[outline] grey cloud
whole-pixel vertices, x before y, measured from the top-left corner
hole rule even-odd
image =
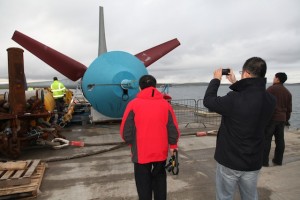
[[[41,1],[31,0],[2,0],[0,4],[0,11],[2,15],[0,22],[1,32],[0,43],[2,47],[0,55],[0,64],[1,78],[7,74],[7,57],[6,48],[19,45],[11,40],[14,30],[18,30],[82,63],[87,66],[96,58],[98,45],[98,15],[99,5],[104,7],[106,37],[108,51],[120,50],[135,54],[166,41],[177,37],[181,43],[180,46],[156,62],[148,68],[149,72],[155,74],[160,82],[190,82],[207,81],[211,79],[213,70],[219,67],[231,67],[238,71],[246,59],[253,56],[260,56],[266,60],[268,65],[268,80],[271,81],[275,72],[285,66],[284,70],[290,74],[288,82],[299,82],[300,48],[299,28],[300,14],[298,10],[300,6],[300,0],[276,0],[272,1],[262,0],[245,1],[231,0],[226,1],[220,0],[191,0],[187,1],[171,0],[160,1],[156,0],[145,0],[141,1],[129,0],[107,0],[71,1],[45,0]],[[33,79],[43,78],[49,80],[57,72],[45,64],[25,50],[24,56],[26,77]]]

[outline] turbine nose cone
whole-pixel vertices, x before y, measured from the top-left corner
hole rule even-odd
[[[111,51],[113,52],[104,53],[93,61],[85,73],[82,80],[82,89],[84,94],[95,110],[109,117],[117,118],[121,118],[128,102],[134,98],[139,91],[138,82],[140,77],[148,73],[143,63],[136,57],[128,53],[120,51]]]

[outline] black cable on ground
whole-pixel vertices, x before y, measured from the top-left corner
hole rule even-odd
[[[85,148],[86,147],[97,146],[108,146],[113,145],[126,144],[123,142],[109,142],[107,143],[84,143]]]
[[[90,143],[84,143],[84,145],[85,147],[98,146],[115,145],[117,145],[110,148],[102,150],[98,150],[86,153],[82,153],[71,156],[61,157],[54,158],[44,159],[41,161],[48,162],[53,162],[67,160],[79,158],[85,157],[98,154],[104,153],[121,148],[121,147],[128,146],[124,143],[126,142],[113,142],[109,143],[100,143],[96,144]],[[182,134],[181,137],[194,135],[195,137],[196,135],[196,133],[185,133],[187,134]]]
[[[70,156],[60,157],[45,159],[40,160],[43,162],[54,162],[59,161],[68,160],[72,159],[85,157],[98,154],[103,153],[114,150],[118,149],[122,147],[126,146],[125,143],[120,143],[122,144],[119,144],[110,148],[102,150],[98,150],[86,153],[82,153]]]
[[[125,142],[112,142],[108,143],[84,143],[85,148],[86,147],[99,146],[107,146],[116,145],[112,147],[107,149],[98,150],[85,153],[80,153],[75,155],[62,157],[58,157],[46,159],[41,159],[42,162],[52,162],[68,160],[73,159],[85,157],[94,155],[104,153],[121,148],[128,145],[125,144]],[[181,134],[181,137],[188,136],[192,136],[192,135],[196,136],[196,133],[192,132],[191,133]]]

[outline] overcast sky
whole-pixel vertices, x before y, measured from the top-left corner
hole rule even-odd
[[[11,39],[15,29],[33,38],[82,63],[88,67],[97,56],[98,48],[98,34],[99,6],[103,6],[107,47],[108,51],[120,50],[128,52],[134,55],[142,51],[177,37],[181,45],[147,68],[149,73],[155,76],[159,82],[181,83],[190,82],[208,82],[212,77],[213,71],[220,67],[227,68],[231,66],[239,79],[239,72],[246,59],[255,56],[261,57],[266,60],[268,67],[267,74],[268,82],[272,82],[275,73],[281,71],[286,72],[288,76],[288,83],[300,82],[300,0],[294,0],[143,0],[90,0],[86,1],[62,0],[0,0],[0,17],[0,81],[7,78],[7,47],[21,47]],[[39,80],[51,80],[53,76],[64,77],[26,50],[24,53],[25,73],[28,81]]]

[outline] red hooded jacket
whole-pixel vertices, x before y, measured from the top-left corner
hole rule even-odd
[[[139,92],[136,98],[129,102],[124,113],[120,129],[120,135],[125,142],[131,146],[132,160],[135,163],[143,164],[153,162],[163,161],[167,159],[169,148],[173,149],[177,148],[177,144],[180,134],[176,117],[170,103],[163,99],[163,95],[154,87],[148,87]]]

